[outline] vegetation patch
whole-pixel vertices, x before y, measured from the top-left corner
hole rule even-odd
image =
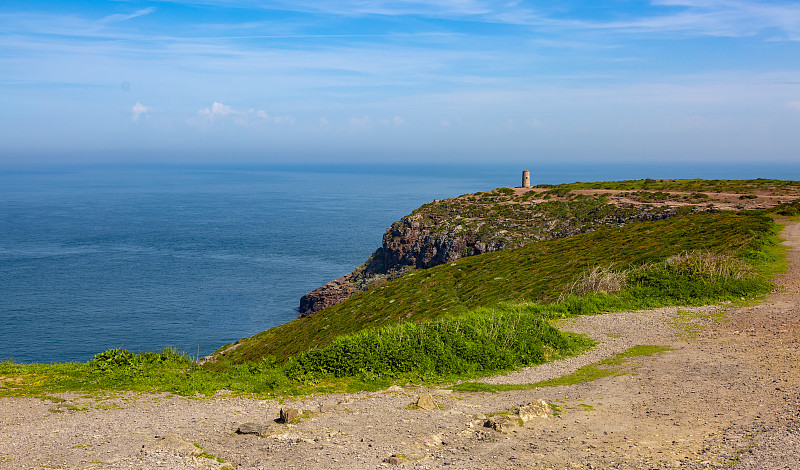
[[[683,332],[677,336],[682,336],[688,338],[694,338],[698,337],[700,331],[705,324],[710,323],[722,323],[728,320],[726,318],[727,309],[723,309],[715,310],[709,313],[695,312],[683,309],[678,309],[673,325]]]
[[[671,350],[671,348],[655,345],[640,345],[631,348],[610,358],[585,366],[570,374],[556,378],[531,384],[489,384],[478,382],[466,382],[452,386],[452,390],[466,392],[495,392],[515,390],[529,390],[544,387],[566,385],[589,382],[605,377],[621,375],[630,373],[613,366],[621,366],[626,364],[630,358],[638,356],[649,356]]]
[[[521,308],[506,306],[498,309],[480,309],[470,314],[418,324],[407,322],[340,337],[324,348],[310,351],[290,360],[285,370],[290,378],[305,379],[328,376],[340,377],[366,375],[384,378],[413,373],[423,377],[482,374],[509,370],[579,353],[589,348],[594,342],[582,336],[561,332],[544,320],[542,316]]]

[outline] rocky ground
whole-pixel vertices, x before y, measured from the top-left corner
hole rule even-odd
[[[757,305],[658,310],[594,316],[569,320],[561,325],[565,329],[587,333],[602,343],[587,355],[487,380],[498,383],[528,383],[563,375],[638,344],[668,345],[672,350],[652,356],[636,357],[620,368],[629,373],[587,383],[502,393],[459,393],[441,389],[399,388],[373,393],[313,396],[298,401],[242,399],[221,394],[211,399],[129,394],[100,396],[60,395],[65,401],[0,398],[0,468],[170,469],[203,468],[269,469],[274,468],[427,468],[636,469],[687,468],[800,469],[800,223],[789,226],[783,235],[791,246],[789,272],[776,278],[780,289]],[[524,414],[508,419],[504,413],[541,399],[552,405],[546,417]],[[276,423],[280,409],[297,408],[303,412],[295,424]]]

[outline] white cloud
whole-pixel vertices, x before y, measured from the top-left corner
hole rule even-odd
[[[132,112],[131,119],[134,122],[138,122],[141,116],[151,111],[151,108],[143,105],[139,101],[132,107],[131,112]]]
[[[240,114],[240,112],[235,111],[229,106],[215,101],[210,108],[205,108],[198,111],[197,116],[202,120],[209,121],[213,121],[217,119],[232,115]]]
[[[250,109],[244,110],[238,110],[228,105],[216,101],[209,107],[197,111],[195,118],[189,121],[193,123],[209,124],[213,122],[233,122],[236,126],[246,127],[256,122],[271,122],[277,124],[293,124],[296,119],[292,116],[271,116],[266,111]]]

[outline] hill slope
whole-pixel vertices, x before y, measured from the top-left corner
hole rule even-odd
[[[539,302],[556,300],[562,293],[567,292],[579,276],[597,266],[635,267],[649,262],[660,261],[689,250],[704,250],[729,253],[744,256],[760,247],[774,230],[772,219],[765,213],[752,211],[742,212],[722,211],[686,215],[659,221],[637,223],[611,229],[603,229],[566,238],[535,243],[518,248],[470,257],[426,270],[420,270],[352,297],[317,314],[278,326],[223,348],[215,354],[217,362],[209,367],[222,369],[225,365],[258,360],[272,355],[280,362],[311,349],[323,347],[338,336],[405,321],[421,322],[464,313],[476,307],[497,305],[503,302]]]

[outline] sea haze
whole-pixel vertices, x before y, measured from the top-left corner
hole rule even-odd
[[[379,244],[385,227],[422,204],[436,199],[517,184],[523,166],[491,167],[271,167],[116,167],[4,168],[0,172],[0,360],[41,363],[89,360],[95,353],[111,348],[156,351],[171,345],[193,355],[206,355],[224,344],[294,319],[300,296],[360,265]],[[769,168],[741,167],[665,167],[586,165],[557,166],[531,165],[533,184],[655,177],[692,177],[729,178],[774,177],[800,180],[800,168],[782,165]]]

